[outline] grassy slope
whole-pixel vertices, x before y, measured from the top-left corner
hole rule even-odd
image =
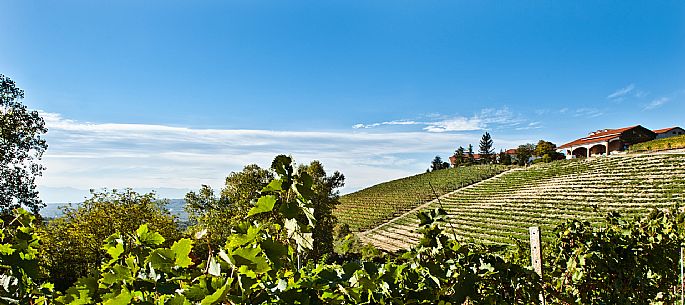
[[[506,166],[492,165],[476,165],[474,166],[453,168],[420,174],[383,183],[341,197],[341,203],[334,212],[335,216],[343,223],[348,224],[352,230],[364,230],[378,225],[419,205],[435,198],[435,194],[430,189],[429,181],[439,196],[462,187],[493,176],[510,168]]]
[[[673,149],[678,149],[685,148],[685,135],[684,135],[654,140],[633,145],[630,147],[630,151],[632,152],[655,151]]]
[[[528,227],[541,226],[544,241],[552,236],[554,227],[564,221],[574,218],[597,222],[603,219],[608,212],[615,211],[627,216],[645,213],[654,208],[682,206],[685,200],[685,154],[679,155],[633,155],[562,161],[534,166],[528,169],[511,171],[497,178],[487,180],[473,187],[457,191],[441,202],[449,214],[452,223],[447,228],[453,227],[460,238],[485,243],[512,244],[514,239],[528,241]],[[377,229],[362,233],[362,238],[382,248],[394,250],[408,246],[417,242],[418,236],[414,231],[418,223],[415,213],[407,213],[398,219],[384,224]],[[430,208],[437,207],[434,203]]]

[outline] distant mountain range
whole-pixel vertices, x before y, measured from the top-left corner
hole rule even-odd
[[[180,221],[184,222],[188,220],[188,216],[184,209],[185,203],[185,199],[169,199],[169,204],[166,206],[172,214],[177,216]],[[43,216],[48,218],[59,217],[63,215],[61,207],[69,205],[69,203],[47,203],[47,206],[41,210],[40,214]],[[75,207],[79,203],[72,203]]]
[[[81,202],[90,197],[90,191],[87,189],[81,189],[70,187],[57,187],[39,186],[38,189],[40,198],[45,202],[57,202],[62,203],[77,202]],[[133,188],[133,190],[139,193],[149,193],[154,191],[159,198],[184,198],[186,193],[187,194],[191,189],[177,188],[160,187],[156,188]],[[93,188],[97,191],[103,190],[103,188]],[[120,190],[124,188],[116,188]],[[107,188],[111,190],[113,188]]]

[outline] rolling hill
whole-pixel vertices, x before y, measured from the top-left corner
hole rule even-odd
[[[625,216],[647,213],[650,209],[682,206],[685,199],[685,154],[655,154],[651,155],[625,155],[578,160],[567,160],[510,170],[497,176],[443,195],[440,202],[434,200],[418,206],[369,230],[358,234],[363,240],[384,249],[392,251],[408,247],[418,241],[419,235],[414,232],[418,225],[417,211],[442,206],[449,214],[450,224],[444,226],[448,229],[453,228],[459,238],[483,243],[498,244],[512,244],[515,239],[527,241],[529,227],[538,226],[542,229],[543,241],[550,238],[556,225],[569,219],[578,218],[594,222],[602,221],[608,212],[618,212]],[[384,186],[385,195],[379,187],[376,193],[383,198],[393,198],[402,193],[411,193],[412,189]],[[353,214],[343,214],[341,218],[346,220],[354,218],[369,219],[357,209]],[[390,205],[389,201],[378,201],[370,212],[380,211],[383,204]]]
[[[359,231],[371,228],[406,212],[441,195],[488,178],[512,168],[508,166],[494,165],[474,165],[476,166],[445,169],[416,175],[379,184],[341,197],[341,204],[337,206],[334,213],[340,222],[348,224],[353,231]]]

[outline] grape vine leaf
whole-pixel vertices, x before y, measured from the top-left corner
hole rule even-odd
[[[248,217],[261,213],[272,211],[274,206],[276,202],[276,197],[272,195],[266,195],[268,196],[264,196],[260,197],[255,206],[248,213]]]

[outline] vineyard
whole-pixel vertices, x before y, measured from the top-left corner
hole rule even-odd
[[[658,151],[661,150],[680,149],[685,148],[685,135],[680,135],[682,136],[677,136],[659,139],[654,140],[633,145],[629,148],[631,152]]]
[[[395,180],[379,184],[341,197],[341,204],[336,207],[335,215],[341,222],[349,225],[352,230],[359,231],[368,229],[383,223],[395,217],[403,214],[430,200],[434,199],[436,194],[439,196],[494,176],[512,167],[497,165],[475,165],[473,166],[445,169]]]
[[[570,160],[537,165],[527,169],[515,169],[472,186],[458,190],[442,198],[440,202],[434,201],[423,205],[420,209],[443,206],[449,215],[449,226],[460,239],[490,244],[512,244],[515,239],[527,240],[529,226],[541,226],[543,241],[552,239],[553,230],[557,225],[568,220],[576,219],[598,223],[610,212],[617,212],[624,216],[640,216],[654,208],[679,207],[685,198],[685,155],[627,155],[581,160]],[[381,248],[392,251],[405,248],[418,242],[420,235],[414,231],[418,227],[417,208],[361,234],[362,239]]]

